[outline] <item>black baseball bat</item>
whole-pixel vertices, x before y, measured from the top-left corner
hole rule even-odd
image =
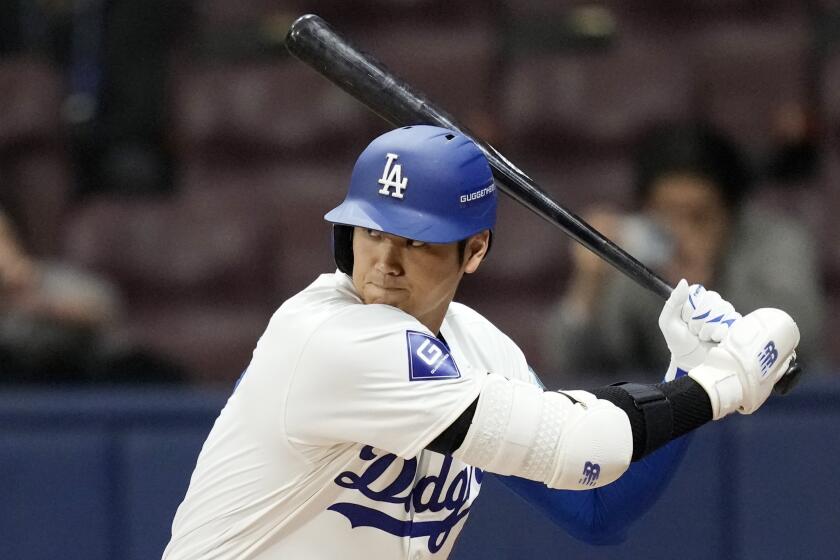
[[[656,274],[576,215],[560,205],[548,195],[526,174],[493,147],[476,137],[451,116],[395,75],[371,55],[363,52],[337,33],[322,19],[315,14],[300,16],[291,26],[285,40],[287,49],[296,57],[310,66],[396,127],[414,124],[429,124],[461,132],[473,140],[486,156],[500,190],[567,234],[642,286],[666,300],[673,288]],[[802,369],[793,365],[773,389],[784,395],[791,389]]]

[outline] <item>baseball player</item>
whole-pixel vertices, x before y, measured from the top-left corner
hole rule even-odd
[[[519,348],[482,315],[452,300],[463,275],[476,272],[491,246],[497,195],[488,162],[473,142],[455,131],[420,125],[396,129],[375,139],[357,158],[346,199],[325,218],[334,225],[335,274],[324,274],[277,309],[255,350],[251,361],[203,446],[187,493],[175,516],[165,559],[388,559],[447,558],[488,472],[509,476],[512,486],[577,535],[587,532],[580,509],[592,507],[587,497],[602,491],[598,499],[618,513],[605,524],[622,525],[667,478],[680,454],[680,435],[736,411],[749,415],[762,405],[793,355],[800,336],[793,320],[779,309],[762,309],[742,317],[717,294],[681,281],[664,307],[659,322],[673,357],[664,382],[656,385],[623,384],[592,391],[544,391]]]

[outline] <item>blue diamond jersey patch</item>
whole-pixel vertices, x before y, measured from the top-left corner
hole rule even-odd
[[[421,332],[406,331],[409,357],[409,375],[411,381],[442,379],[459,379],[461,375],[447,347],[438,339]]]

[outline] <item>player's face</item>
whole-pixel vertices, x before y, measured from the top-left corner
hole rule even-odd
[[[675,174],[666,176],[654,183],[646,207],[671,233],[676,243],[676,251],[669,271],[664,271],[670,280],[675,281],[681,278],[690,278],[693,282],[708,283],[712,281],[716,264],[723,249],[729,220],[729,212],[720,192],[714,185],[703,179],[690,175]]]
[[[379,303],[396,307],[415,317],[435,334],[438,330],[463,274],[475,272],[486,252],[490,232],[481,233],[469,238],[462,261],[457,243],[435,244],[420,242],[368,229],[356,227],[354,231],[353,244],[354,257],[353,284],[365,304]]]

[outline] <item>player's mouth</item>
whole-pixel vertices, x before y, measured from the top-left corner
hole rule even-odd
[[[399,278],[386,275],[372,275],[367,277],[365,283],[381,290],[402,290],[407,289],[403,278]]]
[[[363,301],[368,304],[374,303],[390,305],[399,308],[409,299],[409,291],[403,288],[391,287],[393,286],[384,287],[379,284],[368,282],[365,287],[362,297]]]
[[[379,290],[390,292],[404,291],[407,289],[399,286],[389,285],[385,285],[373,282],[368,282],[368,285],[373,287]]]

